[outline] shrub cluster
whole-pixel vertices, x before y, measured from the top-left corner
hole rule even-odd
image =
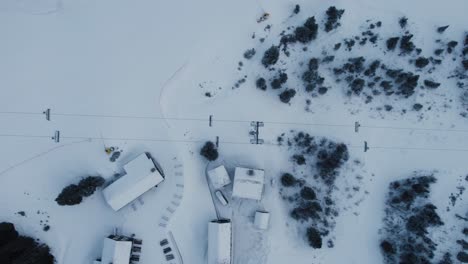
[[[55,200],[60,206],[68,205],[70,206],[80,204],[83,200],[83,198],[91,196],[95,192],[97,188],[101,187],[105,181],[102,177],[96,176],[90,176],[83,179],[77,184],[72,184],[64,188]]]
[[[212,161],[216,160],[218,157],[219,156],[218,151],[215,144],[213,142],[209,141],[205,143],[205,145],[201,148],[200,152],[200,156],[201,155],[207,159],[207,160]]]

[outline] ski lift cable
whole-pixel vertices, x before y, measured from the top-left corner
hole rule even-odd
[[[106,139],[104,140],[126,141],[131,141],[154,142],[183,143],[205,143],[207,140],[172,139],[143,138],[110,137],[106,137],[102,138],[101,137],[75,136],[63,136],[60,138],[65,139],[97,140]],[[462,152],[468,152],[468,149],[458,148],[437,148],[415,147],[382,146],[377,146],[369,145],[370,149],[393,150],[399,150],[403,151],[407,150],[422,151],[436,151],[443,152],[441,151]],[[250,142],[230,141],[219,141],[220,144],[240,145],[263,146],[275,146],[280,147],[282,146],[287,147],[287,145],[278,143],[274,143],[266,142],[262,144],[251,144]],[[40,135],[12,134],[0,134],[0,137],[6,137],[29,138],[35,139],[40,138],[51,138],[50,136]],[[361,145],[348,144],[347,148],[361,149],[364,147]]]
[[[184,121],[207,122],[206,118],[173,117],[144,116],[128,115],[114,115],[92,114],[61,113],[53,113],[53,115],[59,116],[93,118],[109,118],[132,119],[144,119],[161,120]],[[448,132],[455,132],[468,133],[468,129],[435,128],[416,127],[384,126],[360,124],[360,128],[377,129],[408,130],[411,131],[425,131]],[[268,120],[263,121],[262,123],[276,125],[291,125],[306,126],[329,127],[354,127],[354,124],[324,123],[291,122]],[[250,120],[230,119],[217,119],[213,117],[213,122],[228,123],[251,123],[255,118]],[[44,113],[17,111],[2,111],[0,114],[7,115],[41,115]]]

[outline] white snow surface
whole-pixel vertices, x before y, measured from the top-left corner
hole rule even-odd
[[[176,171],[183,164],[183,199],[171,218],[168,228],[173,233],[185,263],[202,264],[207,262],[208,223],[216,217],[205,178],[206,161],[198,155],[202,142],[220,137],[220,155],[234,165],[265,168],[265,187],[262,204],[245,200],[235,204],[239,219],[233,221],[233,251],[235,264],[326,263],[374,264],[383,262],[378,246],[388,184],[392,181],[411,176],[414,170],[436,171],[437,184],[432,187],[431,199],[445,223],[444,230],[448,234],[460,227],[453,214],[465,215],[467,194],[448,212],[444,212],[450,202],[448,197],[468,173],[466,159],[468,123],[460,116],[459,93],[454,81],[440,77],[443,91],[415,95],[408,101],[434,104],[437,110],[425,112],[423,117],[413,113],[402,115],[398,112],[383,113],[371,110],[358,99],[349,99],[338,86],[313,103],[313,112],[306,112],[300,103],[289,105],[280,103],[276,95],[260,92],[254,86],[262,53],[278,40],[279,33],[288,25],[297,25],[313,14],[320,20],[328,6],[335,5],[346,10],[341,27],[328,38],[320,36],[321,45],[333,45],[336,39],[354,35],[367,18],[384,22],[383,35],[389,35],[397,29],[397,19],[404,15],[408,17],[417,41],[425,51],[433,51],[434,30],[437,26],[450,25],[443,38],[460,40],[466,27],[467,1],[405,0],[262,1],[176,0],[135,1],[123,0],[56,0],[5,0],[0,2],[0,90],[1,150],[0,169],[0,220],[13,222],[20,233],[38,238],[50,246],[58,264],[77,264],[90,263],[101,255],[102,242],[116,226],[126,234],[134,234],[143,240],[140,264],[166,263],[159,242],[168,232],[157,224],[162,215],[166,217],[170,199],[177,192]],[[274,145],[249,145],[250,121],[266,121],[260,137],[273,143],[278,135],[291,129],[306,130],[313,135],[329,137],[349,144],[351,156],[362,161],[366,172],[360,188],[366,192],[358,206],[340,212],[334,232],[335,247],[312,250],[294,229],[278,190],[278,177],[283,172],[293,170],[287,151]],[[80,205],[69,207],[59,206],[54,200],[63,188],[88,175],[100,175],[110,181],[133,156],[144,151],[152,153],[166,174],[165,185],[143,194],[142,200],[115,213],[105,202],[99,190]],[[260,233],[253,228],[252,217],[257,209],[272,211],[269,231]],[[245,50],[254,47],[258,53],[239,73],[236,68]],[[103,145],[119,147],[125,151],[115,164],[110,162]],[[230,89],[246,72],[248,81],[238,89]],[[266,23],[257,24],[256,19],[266,11],[272,14]],[[351,127],[321,126],[305,126],[300,123],[329,124],[345,124]],[[355,121],[371,125],[355,133],[352,127]],[[296,3],[301,4],[301,12],[296,17],[289,17]],[[57,129],[63,138],[56,144],[50,138]],[[52,108],[51,121],[46,121],[41,111]],[[448,76],[449,67],[442,67],[434,76]],[[365,139],[372,148],[364,153],[361,146]],[[443,245],[449,248],[453,240],[447,234]],[[320,54],[323,50],[310,48],[308,55]],[[214,115],[213,127],[208,126],[208,115]],[[373,58],[373,51],[355,50]],[[399,129],[416,127],[432,128],[436,130]],[[44,222],[52,227],[47,233],[43,231]],[[204,91],[210,91],[214,96],[205,98]],[[224,122],[220,120],[243,120],[247,122]],[[271,31],[264,30],[267,23],[272,25]],[[173,119],[145,118],[141,117],[167,117]],[[17,211],[25,211],[26,217],[20,216]],[[296,59],[306,62],[310,56]]]

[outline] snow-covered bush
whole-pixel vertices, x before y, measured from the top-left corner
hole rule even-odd
[[[434,205],[428,201],[430,192],[430,186],[437,181],[431,174],[427,175],[423,175],[425,174],[406,179],[392,182],[389,187],[389,192],[387,200],[387,207],[385,211],[384,226],[384,238],[380,243],[380,247],[386,263],[436,263],[433,259],[437,244],[428,235],[429,229],[444,225],[440,218]]]
[[[326,12],[327,18],[325,25],[325,31],[328,32],[333,31],[331,30],[335,29],[340,26],[339,20],[340,20],[345,10],[343,9],[338,9],[334,6],[330,6]]]
[[[279,48],[276,46],[271,46],[270,48],[266,50],[261,61],[264,66],[264,67],[268,67],[272,65],[276,64],[279,58]]]
[[[218,152],[218,151],[214,143],[210,141],[207,141],[200,151],[200,154],[204,157],[210,161],[213,161],[217,159],[219,155]]]

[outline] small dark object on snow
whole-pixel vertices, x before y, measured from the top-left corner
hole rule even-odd
[[[334,6],[330,6],[326,12],[327,18],[327,20],[325,24],[325,31],[328,32],[340,26],[339,20],[340,20],[345,10],[343,9],[338,9]]]
[[[429,88],[438,88],[440,85],[441,84],[430,80],[424,80],[424,85]]]
[[[418,103],[417,103],[413,105],[413,109],[416,111],[418,111],[422,109],[423,107],[423,105]]]
[[[201,155],[210,161],[213,161],[217,159],[219,155],[218,152],[218,151],[214,143],[210,141],[209,141],[205,143],[200,152]]]
[[[282,84],[286,83],[286,82],[288,78],[287,74],[283,72],[281,72],[278,77],[272,80],[271,85],[273,89],[277,89],[281,88]]]
[[[309,244],[312,248],[321,248],[322,246],[322,238],[318,230],[313,227],[309,227],[307,230],[307,236]]]
[[[386,44],[388,50],[394,50],[396,47],[399,40],[399,37],[394,37],[387,39]]]
[[[264,90],[268,89],[267,88],[266,80],[264,78],[260,77],[261,78],[257,79],[256,83],[256,87],[259,89]]]
[[[44,231],[46,232],[50,230],[50,226],[49,225],[45,225],[43,228],[43,232]]]
[[[281,102],[285,103],[289,103],[292,98],[296,95],[296,91],[293,89],[288,89],[284,91],[279,95],[279,97]]]
[[[111,156],[110,159],[111,162],[115,162],[120,156],[121,152],[119,151],[114,151]]]
[[[403,17],[399,19],[399,24],[401,28],[405,28],[407,25],[408,19],[407,17]]]
[[[206,92],[205,95],[207,97],[212,97],[212,94],[210,92]]]
[[[318,69],[319,65],[319,60],[316,58],[311,58],[308,65],[309,70],[314,71]]]
[[[437,32],[440,33],[442,33],[450,26],[448,25],[444,26],[442,26],[437,28]]]
[[[279,48],[276,46],[272,46],[267,50],[266,50],[262,59],[262,64],[266,67],[276,64],[279,58]]]
[[[384,105],[384,109],[387,111],[391,111],[393,108],[393,106],[389,105]]]
[[[293,12],[294,14],[298,14],[300,11],[300,5],[296,4],[294,9]]]
[[[292,175],[288,173],[284,173],[281,177],[280,181],[283,186],[288,187],[295,186],[293,185],[297,184],[297,179]]]
[[[21,211],[17,212],[17,214],[24,217],[25,215],[26,217],[26,213],[24,211]]]
[[[251,49],[249,49],[245,51],[243,55],[245,59],[250,59],[256,54],[256,50],[253,48]]]
[[[421,68],[423,68],[429,64],[429,59],[428,59],[424,57],[420,57],[416,59],[415,63],[416,67]]]

